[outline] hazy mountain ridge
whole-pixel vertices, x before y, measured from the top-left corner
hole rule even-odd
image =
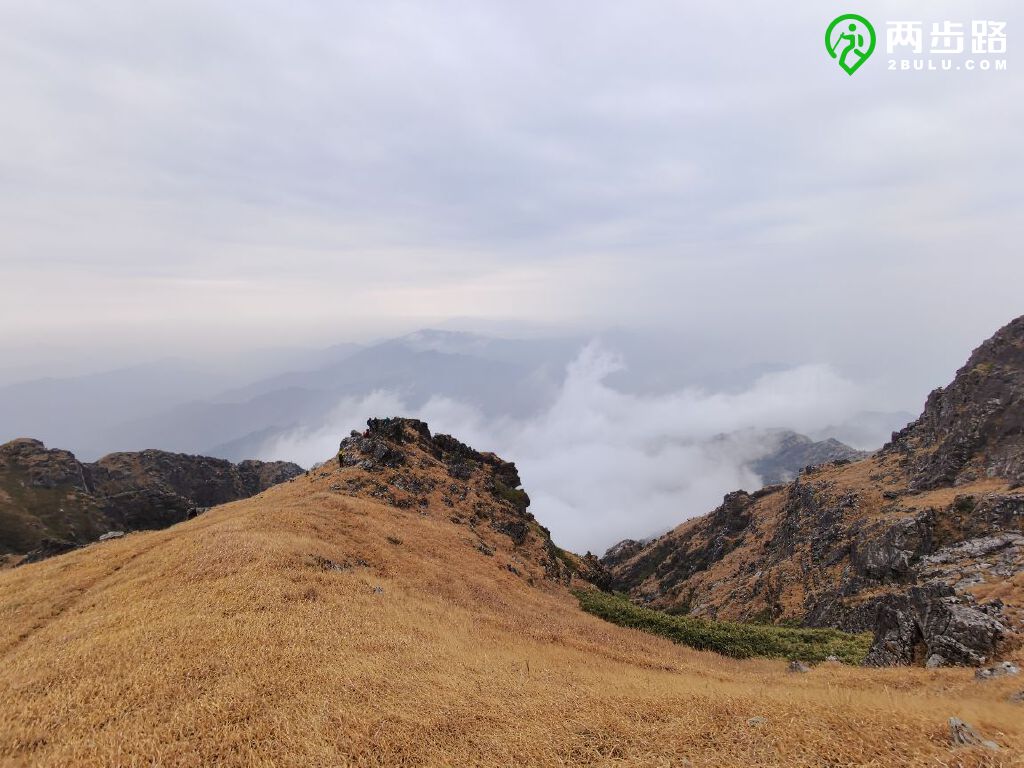
[[[245,359],[238,350],[227,350],[218,365],[180,360],[167,360],[77,377],[38,379],[0,387],[0,440],[30,434],[90,459],[118,450],[139,450],[156,445],[163,449],[238,460],[255,454],[278,436],[299,429],[315,427],[340,401],[382,391],[396,394],[412,409],[432,398],[447,398],[475,408],[490,418],[521,418],[535,414],[549,404],[565,381],[566,368],[593,337],[602,340],[613,350],[622,350],[628,365],[608,374],[608,383],[619,391],[653,395],[691,387],[728,393],[747,386],[759,376],[786,368],[779,364],[754,364],[735,368],[703,360],[698,349],[677,360],[666,355],[674,340],[623,331],[551,338],[505,339],[470,333],[427,329],[365,346],[343,342],[320,350],[277,350],[254,353],[254,360]],[[877,414],[867,434],[851,433],[848,424],[838,424],[833,432],[812,434],[818,440],[854,434],[853,446],[876,448],[890,432],[908,422],[897,414]],[[273,370],[269,375],[247,377],[246,371]]]
[[[870,452],[855,449],[833,438],[828,438],[816,441],[807,436],[785,429],[764,430],[756,437],[764,441],[768,446],[764,454],[749,463],[750,469],[760,477],[764,485],[771,485],[791,481],[805,468],[837,461],[851,461],[866,457]]]

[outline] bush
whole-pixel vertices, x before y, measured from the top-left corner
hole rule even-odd
[[[829,656],[835,656],[845,663],[856,665],[864,659],[871,644],[871,634],[852,634],[833,629],[815,629],[723,622],[683,615],[674,615],[634,604],[622,595],[608,594],[590,590],[577,590],[575,594],[583,610],[613,623],[666,637],[675,642],[702,650],[709,650],[735,658],[768,657],[812,662],[823,661]]]
[[[511,503],[513,507],[523,513],[528,507],[530,503],[530,499],[525,490],[515,488],[511,488],[496,479],[493,484],[493,491],[496,496]]]

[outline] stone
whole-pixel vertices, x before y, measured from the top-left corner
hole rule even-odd
[[[976,679],[981,680],[987,680],[1000,677],[1009,676],[1015,676],[1020,673],[1020,669],[1015,665],[1009,661],[1005,661],[990,667],[976,670],[975,675]]]
[[[967,596],[957,596],[949,585],[934,584],[923,587],[912,587],[907,594],[890,595],[882,600],[878,608],[875,636],[864,664],[875,666],[911,665],[918,658],[929,659],[938,654],[947,664],[979,666],[995,653],[998,645],[1007,633],[1006,626],[969,602]]]
[[[759,716],[749,718],[746,722],[746,724],[751,727],[756,727],[762,725],[766,723],[766,718]]]
[[[801,661],[797,660],[792,660],[788,666],[788,671],[792,673],[806,673],[810,672],[810,667]]]
[[[1024,317],[1017,317],[977,348],[949,386],[936,389],[929,395],[921,417],[896,434],[892,443],[882,450],[899,450],[911,456],[914,487],[924,490],[955,485],[959,481],[982,474],[1006,478],[1013,482],[1024,482],[1024,377],[1020,376],[1024,368]]]
[[[102,542],[121,538],[125,536],[125,531],[109,531],[99,537],[98,541]]]
[[[479,541],[477,544],[477,548],[480,552],[486,556],[494,556],[494,549],[489,546],[483,541]]]
[[[941,654],[935,653],[929,656],[925,664],[926,668],[936,668],[946,666],[948,663],[946,659]]]
[[[998,750],[1000,746],[993,741],[985,739],[969,724],[955,717],[950,717],[948,722],[950,730],[951,741],[958,746],[981,746],[987,749],[994,750]]]

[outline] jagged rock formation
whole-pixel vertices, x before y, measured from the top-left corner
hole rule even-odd
[[[370,418],[364,433],[354,431],[341,441],[336,461],[345,479],[330,486],[335,492],[381,500],[397,508],[420,510],[424,516],[440,510],[451,522],[465,526],[480,552],[492,557],[499,545],[493,537],[497,533],[512,553],[507,569],[521,576],[527,562],[540,565],[545,577],[567,584],[575,574],[599,584],[609,576],[595,556],[579,557],[560,549],[551,541],[550,534],[527,510],[530,500],[522,485],[516,466],[491,453],[481,453],[446,434],[432,435],[426,422],[407,418]]]
[[[39,560],[95,540],[110,530],[130,531],[165,527],[186,519],[211,506],[248,497],[304,472],[299,466],[286,462],[246,461],[236,465],[224,460],[151,450],[111,454],[94,463],[79,463],[70,451],[46,448],[41,441],[23,438],[0,445],[0,555],[25,555],[24,562]]]
[[[601,561],[612,573],[612,586],[654,606],[706,616],[741,620],[784,621],[875,633],[870,664],[979,664],[999,654],[1008,638],[1024,629],[1024,494],[1018,488],[1024,480],[1024,318],[1018,318],[977,349],[949,386],[931,393],[921,417],[900,432],[875,456],[853,463],[842,461],[806,470],[795,481],[749,494],[742,491],[728,494],[719,508],[643,545],[629,541],[612,548]]]
[[[968,483],[986,477],[1006,478],[1014,487],[1024,484],[1024,379],[1020,373],[1024,364],[1024,316],[1014,320],[976,350],[948,387],[936,389],[930,394],[921,417],[896,434],[885,450],[905,457],[911,476],[910,488],[923,490]]]

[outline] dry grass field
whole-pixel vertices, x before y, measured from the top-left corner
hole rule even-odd
[[[134,535],[0,574],[0,766],[959,766],[1024,764],[1024,706],[1006,700],[1024,684],[1020,677],[979,683],[968,669],[864,669],[824,663],[806,674],[788,673],[785,660],[735,660],[691,650],[584,614],[565,585],[544,580],[540,569],[499,534],[489,540],[495,555],[482,553],[477,538],[436,509],[403,509],[337,492],[337,479],[347,471],[332,467],[163,531]],[[998,752],[952,746],[946,722],[957,715],[1003,746]]]

